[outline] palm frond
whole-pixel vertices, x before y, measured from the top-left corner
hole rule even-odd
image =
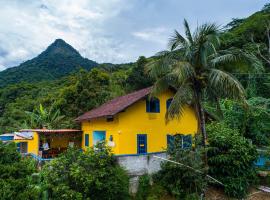
[[[237,61],[237,57],[231,53],[226,54],[217,56],[214,56],[214,58],[210,60],[210,64],[214,67],[225,64],[233,63]]]
[[[263,65],[259,59],[253,54],[234,47],[224,50],[218,52],[218,56],[214,56],[214,54],[212,60],[210,57],[210,64],[214,67],[222,67],[228,65],[238,65],[237,69],[241,64],[241,68],[246,68],[246,71],[259,73],[264,71]]]
[[[168,56],[166,55],[170,54],[171,51],[165,50],[163,51],[161,51],[155,54],[154,56],[159,57],[164,56]]]
[[[168,45],[171,51],[177,49],[175,48],[179,48],[187,46],[188,43],[186,39],[176,30],[175,29],[173,36],[171,36],[170,40],[169,38],[169,43]]]
[[[184,23],[185,33],[188,40],[190,44],[193,44],[193,40],[192,35],[190,30],[189,25],[186,19],[184,19]]]
[[[209,84],[209,88],[213,90],[219,97],[235,99],[236,100],[238,100],[246,104],[245,96],[245,92],[244,89],[239,81],[231,75],[223,71],[216,69],[211,69],[209,75],[209,80],[208,78]]]
[[[191,66],[189,62],[181,61],[176,62],[172,67],[173,67],[173,72],[178,79],[178,83],[182,84],[182,83],[188,79],[189,79],[195,76],[195,72],[193,67]]]
[[[203,25],[197,27],[195,31],[193,36],[194,40],[195,41],[201,43],[199,42],[203,43],[205,40],[210,39],[209,36],[211,36],[218,35],[219,31],[219,26],[217,24],[213,23],[204,23],[206,24],[201,24]],[[216,39],[216,37],[211,37],[214,39]]]
[[[173,73],[170,73],[158,79],[153,86],[150,96],[150,98],[155,97],[153,96],[157,96],[162,93],[166,91],[171,87],[174,87],[174,83],[175,83],[177,78],[175,77]]]
[[[161,77],[170,72],[171,67],[175,60],[170,58],[171,57],[164,56],[166,57],[162,57],[156,60],[154,60],[150,62],[145,65],[145,69],[146,73],[148,73],[151,78],[153,78],[157,79]]]
[[[179,87],[175,94],[169,107],[165,115],[166,123],[168,123],[168,121],[178,118],[178,119],[183,115],[185,106],[187,106],[191,101],[193,97],[193,93],[191,88],[188,84],[184,84],[180,87]]]

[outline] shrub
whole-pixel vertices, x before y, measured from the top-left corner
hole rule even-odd
[[[227,127],[227,126],[222,123],[213,123],[209,125],[208,124],[207,128],[209,139],[208,159],[209,171],[210,175],[211,175],[220,181],[225,185],[225,193],[230,196],[233,197],[241,198],[245,196],[247,192],[249,186],[255,182],[256,178],[256,172],[254,167],[254,163],[257,158],[257,152],[255,146],[248,140],[240,135],[237,131]]]
[[[68,149],[66,153],[63,154],[58,158],[45,165],[42,171],[42,180],[44,187],[48,192],[49,198],[57,200],[70,199],[90,199],[92,200],[109,199],[125,200],[129,198],[128,188],[129,182],[126,172],[118,165],[109,148],[108,148],[103,144],[98,144],[98,150],[91,148],[85,152],[81,152],[80,150],[72,149]]]
[[[159,184],[164,187],[167,191],[178,199],[186,199],[192,196],[199,196],[202,192],[206,185],[203,174],[195,172],[195,171],[184,166],[175,164],[170,162],[162,162],[161,166],[161,170],[154,176],[154,182]],[[197,170],[203,170],[203,163],[201,157],[201,152],[199,149],[195,151],[189,149],[173,148],[168,151],[169,158],[174,161],[179,162],[192,167]],[[178,140],[174,142],[179,143],[174,145],[176,148],[180,145]]]
[[[135,200],[155,200],[166,199],[167,192],[164,187],[156,183],[155,183],[151,185],[150,182],[150,176],[148,175],[144,175],[140,177],[139,182],[138,190],[136,194]]]
[[[150,185],[150,179],[149,175],[142,175],[144,176],[140,176],[139,181],[138,192],[137,190],[136,196],[136,200],[144,200],[148,197],[150,190],[151,186]]]
[[[235,102],[231,100],[227,100],[223,101],[222,106],[223,111],[224,115],[224,121],[231,129],[236,129],[247,138],[251,139],[253,143],[260,146],[269,145],[270,143],[270,124],[269,120],[270,110],[270,100],[260,97],[253,97],[248,100],[249,108],[245,109],[241,106]]]
[[[0,194],[1,200],[6,200],[15,199],[20,200],[29,199],[29,200],[38,198],[39,191],[35,187],[32,183],[31,179],[31,175],[35,172],[35,165],[34,161],[28,158],[22,159],[20,154],[16,150],[16,145],[13,143],[5,144],[0,141]]]

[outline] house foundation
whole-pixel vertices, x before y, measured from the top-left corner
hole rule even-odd
[[[124,168],[128,173],[130,177],[130,186],[129,186],[131,194],[135,194],[137,192],[139,184],[139,177],[145,174],[149,174],[149,175],[153,174],[157,172],[161,169],[161,164],[162,160],[160,159],[155,158],[154,156],[158,156],[164,158],[168,157],[167,156],[165,152],[161,152],[159,153],[154,153],[143,155],[126,155],[116,156],[118,162],[120,166]]]

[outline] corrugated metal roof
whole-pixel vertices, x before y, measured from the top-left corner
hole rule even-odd
[[[14,136],[14,133],[4,133],[6,134],[1,134],[0,137],[7,136],[11,136],[9,137]]]
[[[122,111],[131,105],[135,103],[146,96],[150,94],[152,87],[148,87],[132,93],[122,96],[116,98],[104,104],[99,107],[87,112],[75,119],[75,121],[79,121],[78,122],[96,118],[108,116],[112,116]]]
[[[33,132],[48,133],[61,133],[76,132],[81,132],[81,130],[73,129],[23,129],[19,131],[22,132]]]

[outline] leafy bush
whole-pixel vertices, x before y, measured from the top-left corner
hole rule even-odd
[[[70,199],[90,199],[92,200],[109,199],[125,200],[129,198],[128,188],[129,182],[127,174],[116,162],[110,150],[102,144],[99,144],[97,151],[91,148],[85,152],[81,152],[80,150],[70,149],[58,158],[46,164],[42,171],[42,180],[43,186],[48,192],[49,198],[57,200]]]
[[[151,186],[150,185],[150,177],[148,175],[144,175],[139,178],[139,183],[138,190],[136,194],[136,200],[144,200],[148,197],[150,190]]]
[[[222,107],[224,115],[224,121],[231,129],[236,129],[247,138],[251,139],[254,144],[261,146],[270,144],[270,124],[269,120],[270,110],[270,100],[260,97],[255,97],[248,100],[249,107],[245,110],[244,108],[233,101],[227,100],[223,102]]]
[[[16,150],[16,145],[13,143],[5,144],[0,141],[0,194],[1,200],[8,200],[12,199],[23,200],[28,199],[30,200],[38,198],[39,192],[31,182],[31,176],[35,171],[35,165],[34,161],[26,158],[22,159],[20,154]]]
[[[220,181],[225,185],[225,193],[230,196],[234,197],[241,198],[245,196],[250,185],[255,184],[256,176],[256,172],[254,167],[254,163],[257,158],[257,152],[255,146],[248,140],[240,135],[237,131],[227,127],[227,126],[222,123],[213,123],[209,125],[208,124],[207,129],[209,136],[208,162],[209,166],[209,173],[214,177]]]
[[[163,162],[161,165],[161,169],[158,173],[154,175],[154,182],[159,184],[164,187],[167,191],[178,199],[190,199],[191,196],[195,196],[198,197],[202,192],[206,185],[203,174],[195,172],[195,171],[184,166],[175,164],[170,162]],[[169,157],[172,160],[189,166],[197,170],[203,170],[203,163],[201,157],[201,152],[199,149],[195,151],[189,149],[173,148],[168,151]],[[176,139],[174,147],[178,147],[180,144]]]
[[[139,178],[139,183],[138,190],[136,194],[135,200],[154,200],[167,199],[166,196],[167,196],[167,192],[164,187],[156,183],[150,184],[150,176],[148,175],[144,175]]]

